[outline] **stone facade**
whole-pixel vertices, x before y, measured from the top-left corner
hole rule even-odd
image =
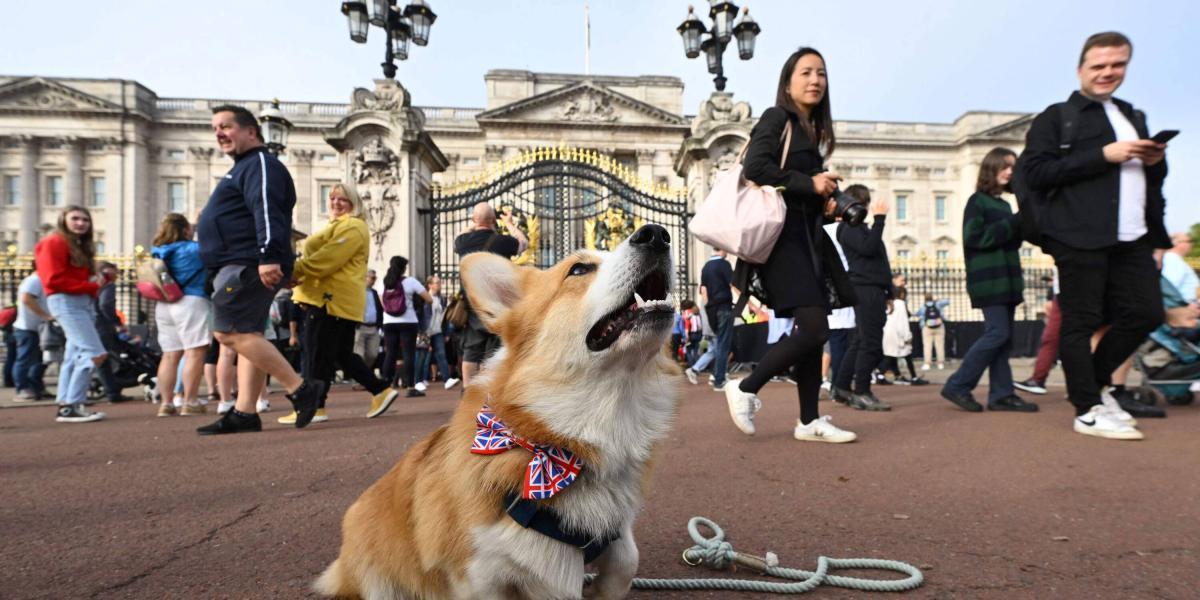
[[[337,182],[352,182],[362,196],[376,246],[372,262],[391,252],[406,253],[416,261],[426,245],[426,234],[414,226],[434,186],[477,177],[524,150],[546,146],[584,148],[608,155],[653,186],[686,189],[693,206],[702,201],[714,173],[734,161],[755,120],[750,106],[727,93],[715,93],[692,115],[684,114],[682,80],[665,76],[613,77],[493,70],[486,74],[487,107],[413,107],[408,91],[390,79],[353,91],[350,103],[281,102],[282,113],[295,124],[283,159],[297,183],[296,229],[308,232],[324,226],[328,188]],[[173,210],[194,218],[232,161],[217,151],[210,128],[210,107],[227,102],[241,104],[258,115],[268,104],[263,100],[164,98],[139,83],[127,80],[0,76],[0,244],[24,253],[53,226],[60,206],[80,203],[94,210],[98,242],[105,253],[122,254],[148,243],[162,215]],[[959,260],[962,208],[973,189],[979,160],[992,146],[1001,145],[1020,151],[1030,114],[968,112],[952,123],[836,122],[838,147],[829,164],[851,183],[862,183],[893,202],[886,238],[894,258]],[[701,265],[706,251],[697,247],[695,265]]]

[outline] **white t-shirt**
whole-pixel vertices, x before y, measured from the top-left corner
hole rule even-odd
[[[1143,161],[1136,157],[1121,163],[1119,195],[1119,212],[1118,241],[1133,241],[1145,235],[1148,231],[1145,220],[1146,190],[1146,180]],[[1106,114],[1118,141],[1133,141],[1141,139],[1134,126],[1111,100],[1103,102]]]
[[[406,276],[400,284],[403,289],[406,297],[406,312],[399,316],[394,316],[389,314],[385,311],[383,315],[383,324],[400,323],[417,323],[418,319],[414,307],[414,296],[425,293],[426,289],[418,279]]]
[[[37,331],[39,327],[45,320],[28,308],[22,299],[24,294],[29,294],[35,297],[37,305],[45,312],[49,312],[46,306],[44,290],[39,277],[36,273],[25,278],[18,286],[17,303],[17,316],[13,323],[15,328],[27,331]]]
[[[836,329],[851,329],[856,327],[855,313],[853,306],[838,309],[834,309],[828,317],[828,326],[831,330]],[[849,270],[848,263],[843,249],[837,239],[836,233],[839,223],[835,223],[837,222],[824,225],[825,232],[832,242],[838,253],[844,269]]]

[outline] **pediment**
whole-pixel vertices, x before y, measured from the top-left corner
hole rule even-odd
[[[482,123],[551,123],[563,125],[687,127],[687,121],[682,117],[621,93],[584,81],[546,92],[480,113],[476,119]]]
[[[1029,114],[991,128],[983,131],[975,135],[979,137],[1009,139],[1019,139],[1024,140],[1027,133],[1036,115]]]
[[[121,108],[111,102],[51,80],[40,77],[31,77],[25,79],[15,80],[0,86],[0,110],[31,110],[53,112],[119,112]]]

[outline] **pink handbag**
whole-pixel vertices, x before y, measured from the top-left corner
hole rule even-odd
[[[762,264],[766,262],[783,228],[787,208],[780,192],[772,186],[762,187],[745,179],[742,163],[748,143],[743,148],[735,164],[717,174],[711,190],[688,225],[690,234],[700,241],[751,263]],[[785,126],[780,164],[782,170],[789,151],[792,131],[789,121]]]

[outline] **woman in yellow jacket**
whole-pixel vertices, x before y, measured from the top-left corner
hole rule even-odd
[[[294,265],[293,278],[297,283],[292,299],[304,312],[304,328],[302,342],[305,349],[302,370],[305,377],[331,382],[337,369],[356,381],[373,395],[372,406],[367,416],[372,417],[385,412],[399,394],[385,382],[377,378],[354,351],[355,332],[363,317],[365,309],[365,296],[362,285],[366,274],[369,249],[369,234],[365,222],[356,215],[357,198],[345,185],[338,184],[332,187],[329,198],[330,225],[305,239],[301,257]],[[322,398],[313,423],[326,421],[325,398]],[[280,423],[294,422],[295,413],[279,418]]]

